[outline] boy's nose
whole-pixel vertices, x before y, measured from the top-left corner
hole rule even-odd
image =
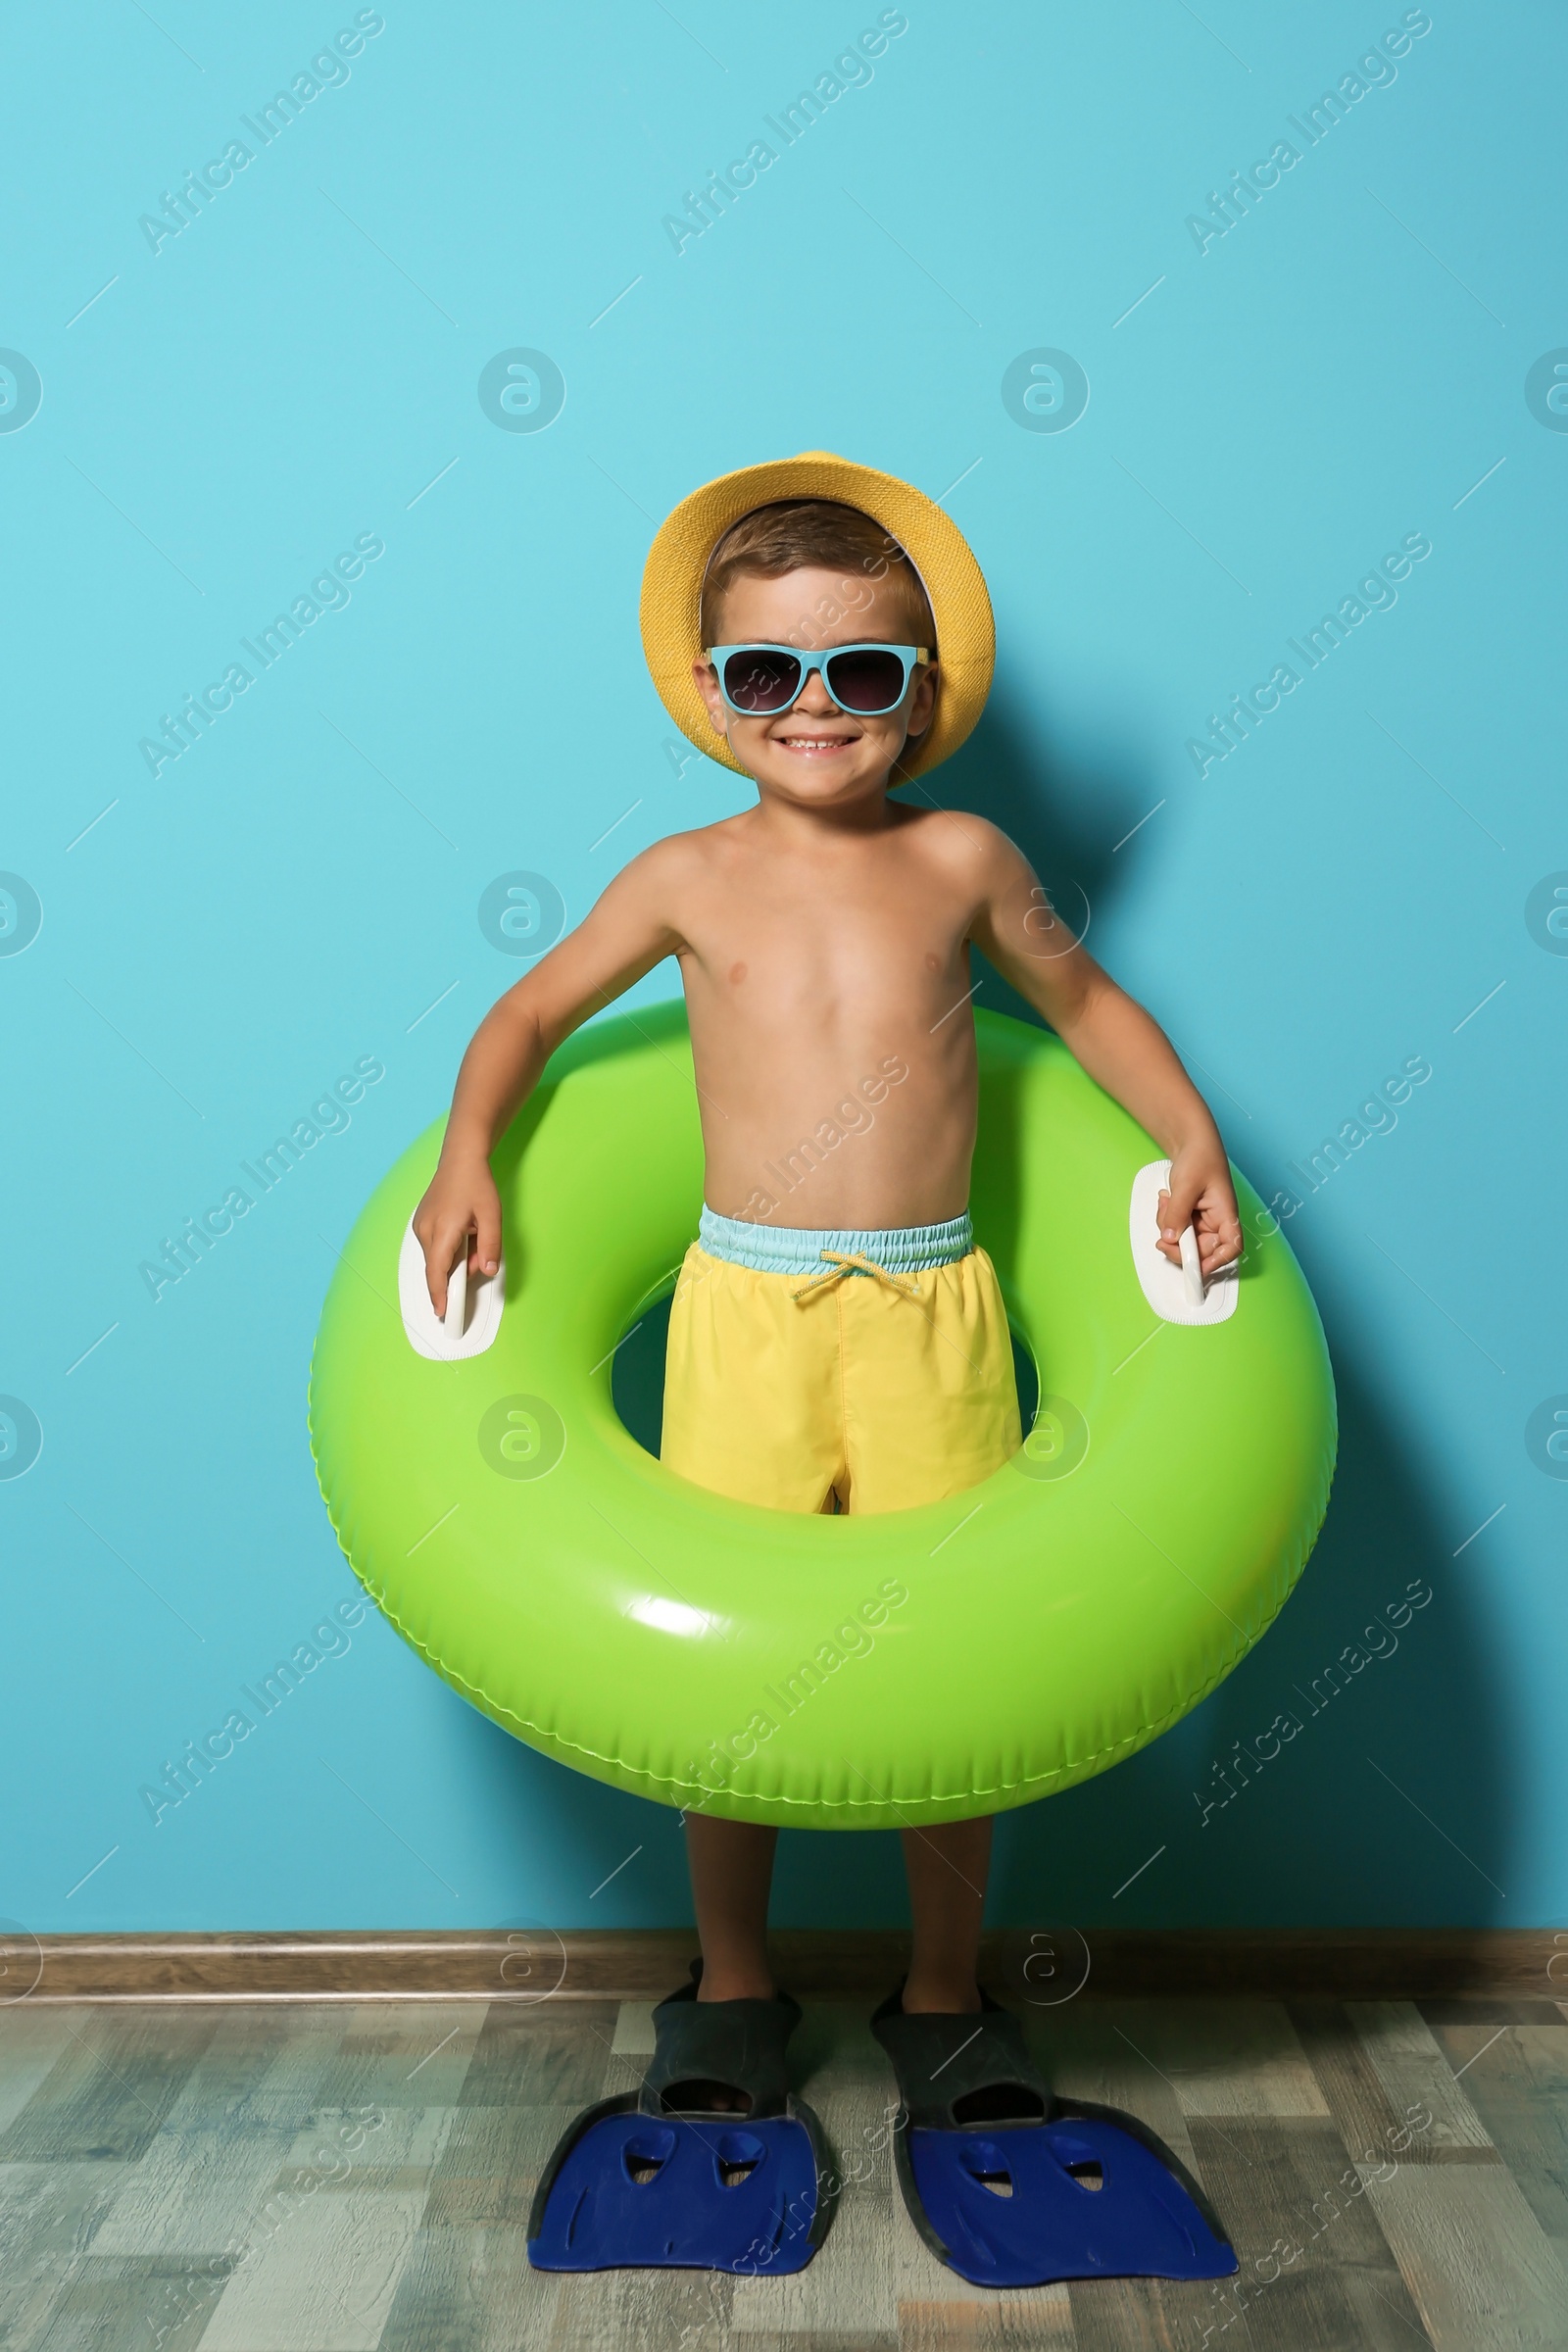
[[[820,670],[812,669],[795,707],[812,716],[825,716],[835,713],[839,708],[827,691]]]

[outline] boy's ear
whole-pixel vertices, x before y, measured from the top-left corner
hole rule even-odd
[[[727,738],[728,730],[726,710],[719,690],[716,670],[710,662],[705,660],[694,660],[692,666],[693,680],[707,707],[711,726],[714,732]]]
[[[924,715],[915,723],[911,722],[906,731],[906,743],[911,746],[917,744],[928,730],[933,720],[938,688],[938,665],[934,661],[919,673],[919,681],[912,699],[912,707],[917,708],[922,698],[926,698]]]

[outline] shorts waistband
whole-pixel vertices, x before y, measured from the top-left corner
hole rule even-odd
[[[933,1225],[876,1230],[780,1228],[720,1216],[704,1204],[697,1245],[710,1256],[761,1272],[798,1276],[818,1274],[833,1267],[828,1254],[862,1256],[890,1273],[915,1273],[951,1264],[968,1255],[975,1247],[970,1213]],[[842,1270],[858,1275],[866,1270],[853,1266]]]

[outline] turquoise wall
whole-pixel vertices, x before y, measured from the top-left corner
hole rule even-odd
[[[739,782],[675,740],[640,662],[635,595],[654,525],[700,479],[805,447],[841,450],[943,494],[989,574],[1001,637],[993,707],[939,789],[1008,827],[1192,1061],[1240,1164],[1280,1209],[1320,1302],[1340,1381],[1344,1448],[1328,1528],[1297,1598],[1257,1652],[1184,1728],[1102,1782],[1005,1823],[995,1916],[1033,1930],[1067,1923],[1568,1923],[1568,1836],[1557,1792],[1568,1455],[1561,1192],[1568,866],[1559,730],[1568,318],[1551,248],[1566,29],[1547,5],[1165,6],[642,7],[215,11],[164,0],[13,24],[0,438],[9,573],[0,1003],[8,1073],[0,1463],[8,1818],[1,1908],[30,1930],[645,1924],[686,1915],[674,1819],[543,1762],[464,1707],[358,1599],[318,1499],[304,1427],[306,1366],[334,1253],[378,1176],[445,1102],[466,1037],[521,964],[482,906],[500,876],[543,875],[574,923],[618,865],[658,836],[741,807]],[[785,1838],[778,1916],[800,1924],[900,1917],[894,1841]],[[141,1793],[290,1655],[301,1681],[177,1806]],[[208,1246],[177,1280],[143,1271],[209,1209]],[[710,174],[751,155],[723,210],[686,211]],[[246,1173],[287,1134],[299,1156],[267,1190]],[[1302,1730],[1261,1768],[1254,1744],[1286,1709]]]

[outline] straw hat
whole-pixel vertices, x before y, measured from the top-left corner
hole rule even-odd
[[[901,757],[898,769],[910,776],[931,769],[963,742],[981,714],[992,679],[995,644],[992,609],[980,566],[958,528],[933,500],[899,478],[820,451],[727,473],[692,493],[675,508],[656,534],[645,567],[640,606],[641,638],[653,680],[670,716],[690,741],[710,757],[744,773],[723,737],[715,733],[692,675],[692,663],[705,658],[700,625],[701,591],[713,547],[734,522],[760,507],[786,500],[823,499],[856,507],[881,524],[905,548],[926,590],[937,628],[939,666],[935,713],[923,736]]]

